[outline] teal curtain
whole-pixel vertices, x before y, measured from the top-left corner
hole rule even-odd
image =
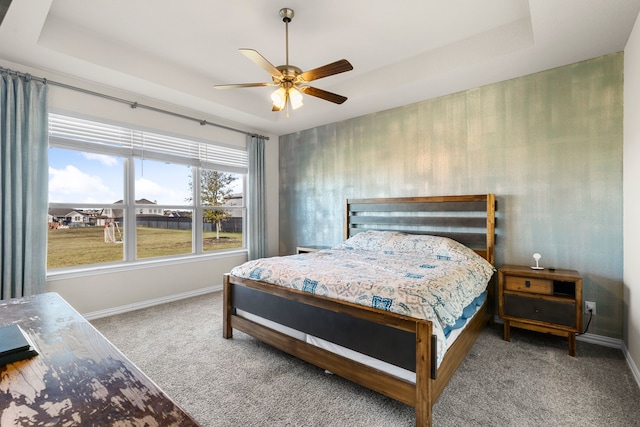
[[[247,137],[248,159],[248,191],[247,200],[248,222],[249,235],[248,236],[248,256],[249,260],[262,258],[267,256],[267,225],[265,185],[265,160],[264,156],[265,142],[265,137],[251,135]]]
[[[47,85],[25,77],[3,74],[1,78],[0,95],[0,273],[0,299],[19,297],[44,292],[46,277],[47,213],[48,197],[48,136]]]

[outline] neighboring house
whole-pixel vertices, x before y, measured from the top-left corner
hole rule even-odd
[[[164,216],[164,212],[162,208],[157,207],[157,202],[142,198],[135,201],[135,204],[140,205],[149,205],[149,207],[136,207],[136,216],[143,215],[153,215]],[[123,218],[123,210],[116,208],[104,208],[102,211],[101,220],[103,223],[112,221],[117,218]],[[122,204],[124,200],[118,200],[112,204]]]
[[[243,207],[243,193],[237,193],[231,195],[223,205],[224,206],[236,206]],[[232,218],[242,218],[242,209],[234,209],[230,211]]]
[[[71,226],[84,226],[91,223],[90,220],[91,215],[82,211],[75,210],[71,210],[63,208],[58,209],[54,208],[50,208],[48,212],[48,218],[49,228],[56,228],[60,225]]]
[[[56,229],[61,225],[74,227],[81,226],[104,226],[123,217],[123,210],[108,207],[101,210],[70,210],[67,208],[49,208],[48,213],[48,225],[50,229]],[[153,215],[164,216],[163,209],[158,207],[156,202],[153,202],[143,198],[136,201],[136,204],[150,205],[149,207],[139,208],[136,209],[136,216],[146,216]],[[116,204],[123,204],[122,199],[113,203]]]
[[[111,219],[115,217],[115,209],[109,208],[104,208],[101,215],[100,220],[98,224],[103,226]],[[120,212],[123,210],[119,210]]]
[[[89,223],[89,216],[87,215],[83,212],[75,211],[76,210],[69,212],[65,218],[69,223],[68,225],[73,226],[82,226],[88,223]]]
[[[158,215],[162,216],[164,214],[163,209],[157,207],[157,202],[153,201],[153,202],[143,198],[135,201],[135,203],[139,205],[139,204],[150,205],[149,207],[142,207],[144,208],[138,207],[136,209],[136,215]]]
[[[173,218],[192,218],[191,211],[181,210],[169,210],[171,211],[167,211],[166,216]]]

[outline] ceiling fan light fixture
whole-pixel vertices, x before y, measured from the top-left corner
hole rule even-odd
[[[302,94],[298,89],[294,88],[290,88],[289,91],[289,98],[291,102],[291,106],[293,110],[297,109],[303,105],[303,98]]]
[[[283,110],[286,104],[286,101],[287,97],[286,90],[282,87],[280,87],[270,95],[273,102],[273,106],[279,110]]]

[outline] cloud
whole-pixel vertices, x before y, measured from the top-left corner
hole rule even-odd
[[[136,199],[144,198],[152,202],[157,201],[158,204],[175,205],[186,205],[190,204],[184,200],[187,196],[186,192],[181,192],[161,185],[149,179],[143,177],[136,180],[135,184],[136,194]]]
[[[105,203],[104,202],[112,203],[122,197],[110,189],[102,180],[102,178],[85,173],[73,165],[68,165],[63,169],[49,168],[49,202]]]
[[[87,173],[72,165],[68,165],[62,169],[49,168],[49,203],[87,203],[98,204],[102,203],[109,204],[122,199],[122,190],[114,191],[106,184],[101,177]],[[140,178],[135,181],[136,199],[144,198],[153,202],[170,205],[189,205],[185,200],[187,196],[186,192],[177,191],[146,178]]]
[[[91,160],[97,160],[104,165],[109,167],[118,165],[118,160],[116,157],[107,155],[92,153],[83,152],[82,154],[86,159]]]

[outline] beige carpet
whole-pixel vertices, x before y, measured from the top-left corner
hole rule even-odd
[[[414,412],[412,408],[365,389],[271,348],[242,333],[235,332],[232,340],[222,339],[221,293],[215,293],[93,321],[94,326],[119,348],[170,396],[204,426],[410,426],[414,424]],[[502,341],[500,324],[486,328],[434,407],[434,426],[640,426],[640,391],[620,350],[579,342],[577,359],[567,355],[566,339],[513,329],[511,343]]]

